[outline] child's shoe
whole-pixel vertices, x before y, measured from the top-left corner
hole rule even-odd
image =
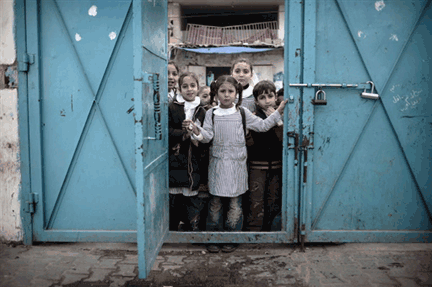
[[[206,247],[207,251],[211,253],[217,253],[221,250],[220,249],[219,245],[213,244],[207,244]]]
[[[235,251],[239,246],[239,244],[237,243],[234,243],[230,244],[224,244],[221,249],[223,251],[221,252],[229,253]]]

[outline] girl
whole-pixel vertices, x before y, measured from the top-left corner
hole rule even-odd
[[[243,99],[241,105],[249,109],[253,113],[255,110],[255,101],[253,95],[253,85],[252,83],[253,69],[252,65],[250,61],[244,58],[238,58],[233,64],[231,68],[231,75],[242,85],[243,91]]]
[[[168,103],[171,103],[177,93],[177,89],[176,87],[179,77],[179,69],[177,65],[176,65],[174,61],[169,61],[168,64]]]
[[[198,231],[201,210],[203,209],[203,201],[201,197],[198,197],[198,191],[200,184],[200,164],[202,145],[192,138],[191,123],[201,127],[204,120],[205,114],[205,110],[200,104],[200,100],[197,96],[199,85],[198,77],[194,73],[188,72],[181,75],[178,80],[180,94],[176,95],[169,107],[169,149],[170,153],[169,158],[170,163],[169,176],[170,209],[170,230],[179,230],[179,221],[183,220],[189,223],[189,230]],[[187,214],[187,219],[180,218],[183,214]],[[187,210],[182,210],[184,206]]]
[[[203,127],[193,124],[194,137],[204,143],[212,142],[210,147],[209,180],[209,189],[211,196],[208,213],[208,231],[241,231],[243,221],[241,201],[241,195],[245,193],[248,188],[248,176],[246,162],[245,128],[259,132],[267,131],[275,125],[280,120],[286,101],[282,102],[275,112],[264,120],[254,115],[247,109],[240,107],[242,100],[242,86],[233,76],[222,76],[211,84],[211,92],[219,100],[219,105],[207,111]],[[238,244],[226,244],[222,246],[222,252],[231,252],[237,248]],[[208,252],[219,252],[219,246],[212,244],[207,246]],[[223,214],[223,208],[226,208],[226,218],[223,226],[220,221]],[[239,97],[236,105],[235,103],[237,93]],[[244,113],[244,121],[242,115]]]

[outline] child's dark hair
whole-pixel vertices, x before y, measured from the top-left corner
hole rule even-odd
[[[234,86],[239,97],[238,96],[238,101],[236,105],[236,107],[240,107],[242,100],[242,94],[243,88],[241,84],[233,77],[228,75],[222,75],[224,76],[220,76],[217,80],[212,82],[210,86],[211,91],[210,92],[211,102],[213,102],[215,97],[216,97],[219,89],[221,85],[225,83],[229,83],[233,85]]]
[[[253,95],[255,99],[257,99],[259,95],[263,94],[264,93],[269,93],[273,92],[276,96],[276,88],[273,82],[266,80],[262,80],[255,85],[253,89]]]
[[[169,65],[174,65],[174,66],[179,74],[180,72],[178,65],[172,60],[169,60],[168,63],[167,67]]]
[[[181,74],[178,80],[179,89],[181,92],[181,86],[185,77],[190,77],[192,78],[196,81],[198,89],[199,87],[199,81],[198,77],[195,73],[191,72],[186,72],[182,74]]]
[[[249,59],[243,58],[238,58],[238,59],[234,61],[231,67],[230,73],[233,74],[234,68],[236,64],[241,63],[245,63],[249,65],[251,72],[252,74],[253,72],[253,68],[252,64]]]
[[[282,89],[279,89],[277,93],[277,97],[282,96],[284,96],[284,88],[280,88]]]

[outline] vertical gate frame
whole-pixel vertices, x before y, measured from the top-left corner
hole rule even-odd
[[[31,191],[31,179],[30,175],[31,171],[30,161],[29,126],[28,93],[28,71],[18,71],[19,86],[18,87],[18,113],[20,156],[20,163],[21,181],[19,193],[19,198],[21,203],[20,212],[21,221],[23,233],[23,243],[30,246],[33,242],[33,229],[32,214],[26,212],[26,205],[24,203],[30,195]],[[17,59],[21,55],[27,54],[26,23],[26,5],[25,0],[15,0],[14,10],[15,18],[16,35],[15,39],[16,43],[16,49]]]
[[[314,89],[302,89],[302,115],[300,140],[302,147],[300,153],[300,157],[302,161],[303,168],[300,169],[300,201],[305,203],[300,205],[300,236],[302,248],[307,241],[311,218],[312,195],[313,169],[313,156],[307,157],[308,149],[313,148],[313,144],[314,140],[314,112],[315,106],[310,104],[315,95]],[[316,58],[315,54],[316,38],[316,15],[317,5],[316,0],[306,0],[304,3],[303,14],[304,16],[302,30],[303,28],[303,47],[302,78],[302,82],[307,83],[311,83],[315,82],[315,74]]]
[[[302,32],[304,2],[296,0],[285,0],[285,29],[284,70],[286,74],[284,78],[284,99],[294,99],[288,103],[284,116],[286,125],[284,125],[284,140],[288,146],[284,146],[284,155],[286,159],[283,166],[283,173],[285,176],[283,183],[287,190],[291,190],[292,197],[285,199],[285,206],[289,205],[291,200],[294,210],[294,223],[292,227],[287,226],[294,234],[295,242],[299,242],[299,235],[301,215],[299,212],[300,202],[300,195],[299,197],[300,185],[299,169],[301,162],[298,146],[301,133],[300,125],[302,109],[301,93],[300,89],[290,88],[290,83],[302,83],[302,65],[303,49],[302,45],[303,31]],[[294,135],[293,142],[290,143],[290,138]],[[289,215],[285,213],[285,221]],[[294,146],[294,149],[290,149],[289,146]],[[292,171],[288,170],[292,167]]]

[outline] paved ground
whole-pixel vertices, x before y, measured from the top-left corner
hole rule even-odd
[[[164,245],[147,280],[139,280],[137,274],[137,244],[77,243],[58,243],[29,246],[0,244],[0,286],[4,287],[33,286],[37,287],[54,286],[183,286],[225,287],[244,286],[250,287],[261,286],[381,286],[432,286],[432,244],[346,244],[308,245],[304,253],[295,245],[273,244],[244,244],[235,252],[228,254],[223,253],[213,254],[207,253],[202,245],[182,244],[168,244]]]

